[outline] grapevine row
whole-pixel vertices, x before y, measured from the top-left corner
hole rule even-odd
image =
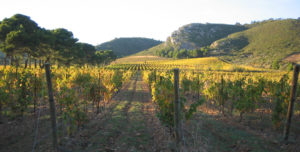
[[[131,71],[117,70],[109,70],[101,68],[77,68],[73,67],[69,68],[57,68],[53,67],[51,70],[52,74],[51,73],[54,95],[56,106],[60,119],[65,124],[68,134],[71,135],[77,128],[82,126],[88,119],[88,115],[89,111],[93,111],[95,113],[99,113],[101,110],[101,105],[108,102],[117,91],[121,88],[123,83],[127,81],[133,73]],[[17,71],[15,67],[7,67],[0,70],[0,114],[4,114],[0,118],[4,116],[12,120],[16,118],[21,118],[25,115],[35,113],[39,101],[43,101],[42,105],[47,105],[45,98],[47,98],[47,94],[45,73],[43,69],[25,69]]]
[[[287,111],[288,102],[291,88],[291,73],[277,73],[277,75],[266,73],[243,73],[213,72],[207,71],[198,73],[185,71],[186,72],[181,72],[180,77],[181,101],[182,107],[190,107],[190,109],[183,109],[183,113],[185,113],[187,120],[197,108],[201,104],[205,101],[206,103],[215,107],[224,115],[232,116],[234,113],[238,113],[240,118],[239,121],[242,121],[244,114],[262,111],[270,111],[271,113],[273,127],[277,129],[281,127],[284,121]],[[160,118],[165,122],[171,126],[173,121],[172,115],[173,113],[172,109],[174,97],[173,84],[174,77],[173,77],[172,72],[144,71],[143,74],[143,79],[148,83],[152,90],[152,97],[154,102],[156,102],[160,110]],[[196,100],[187,102],[187,98]]]

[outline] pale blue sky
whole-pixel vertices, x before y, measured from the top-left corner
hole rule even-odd
[[[28,15],[42,27],[49,29],[59,28],[62,27],[72,31],[75,37],[79,38],[80,41],[96,45],[109,40],[120,37],[143,37],[152,38],[164,41],[173,31],[186,24],[193,23],[219,23],[234,24],[237,22],[244,24],[256,20],[262,20],[272,18],[296,18],[300,17],[300,0],[2,0],[0,7],[0,20],[10,17],[17,13]]]

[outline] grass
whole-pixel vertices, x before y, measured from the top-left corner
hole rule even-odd
[[[137,98],[135,101],[135,96],[140,95],[142,88],[142,86],[137,86],[133,79],[129,83],[128,90],[125,90],[125,92],[121,92],[123,97],[124,98],[115,101],[115,106],[111,109],[110,114],[102,125],[102,127],[96,131],[90,140],[91,145],[83,151],[128,151],[150,151],[149,149],[145,149],[145,145],[151,143],[151,134],[147,128],[148,128],[144,115],[143,110],[143,104]]]
[[[233,125],[227,124],[218,119],[214,116],[202,113],[203,114],[198,114],[198,119],[201,119],[202,123],[197,129],[194,129],[198,134],[202,136],[202,138],[207,140],[208,148],[209,151],[253,151],[257,152],[274,151],[274,152],[279,151],[274,144],[267,141],[263,140],[259,137],[239,128]],[[192,120],[191,125],[192,123],[194,127],[200,121],[198,120]],[[195,134],[195,132],[192,133]]]
[[[261,23],[256,26],[244,31],[232,34],[225,38],[219,40],[214,43],[219,45],[213,47],[217,50],[224,50],[227,52],[228,56],[225,55],[223,58],[232,62],[239,64],[243,64],[250,65],[258,67],[265,67],[269,68],[275,60],[282,60],[288,56],[295,53],[299,53],[300,41],[299,35],[300,33],[300,21],[293,19],[289,19],[283,20],[268,21]]]
[[[158,45],[143,51],[137,53],[134,55],[141,56],[154,56],[156,55],[156,51],[162,50],[165,49],[171,49],[172,47],[166,44],[166,42],[163,43]]]

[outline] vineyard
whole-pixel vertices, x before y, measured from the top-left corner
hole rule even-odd
[[[133,63],[123,62],[117,62],[104,67],[51,67],[51,80],[56,114],[58,146],[61,151],[96,151],[135,151],[171,151],[179,147],[180,150],[195,151],[226,151],[230,150],[241,151],[297,151],[299,147],[295,143],[299,142],[300,104],[296,100],[289,138],[292,144],[282,144],[281,141],[290,99],[293,71],[275,71],[234,65],[212,58],[200,58],[202,59],[164,60],[141,60]],[[1,136],[1,146],[0,151],[22,151],[21,149],[41,151],[51,148],[50,108],[48,104],[49,94],[44,68],[19,68],[7,66],[0,69],[0,106]],[[178,95],[178,103],[181,108],[177,112],[174,107],[175,88],[176,88],[173,68],[179,68]],[[178,127],[175,119],[179,119],[181,125],[180,136],[174,133]],[[11,139],[21,133],[25,137]],[[173,141],[180,137],[181,141],[179,145]],[[300,96],[300,88],[298,84],[296,93]],[[146,143],[152,143],[148,147]],[[178,118],[174,117],[178,113]]]
[[[5,0],[0,5],[0,77],[0,152],[300,152],[300,86],[299,82],[300,62],[300,31],[299,2],[295,0],[283,0],[258,2],[248,1],[235,2],[231,1],[150,1],[144,2],[132,0],[128,1],[59,1],[53,0],[48,2],[34,1],[13,1]]]
[[[193,104],[199,105],[205,100],[209,104],[215,107],[224,115],[233,115],[234,112],[239,113],[240,121],[242,121],[243,115],[246,113],[251,113],[261,111],[260,115],[264,115],[264,112],[270,111],[272,116],[272,121],[275,128],[280,128],[285,117],[291,88],[290,86],[291,82],[288,74],[276,75],[268,73],[246,73],[227,73],[203,72],[199,73],[189,72],[183,72],[180,76],[181,98],[184,101],[191,101],[186,98],[196,99]],[[144,80],[148,82],[152,89],[152,93],[153,101],[158,102],[171,103],[174,94],[171,93],[173,88],[172,83],[174,79],[172,71],[166,72],[156,72],[144,71]],[[170,94],[169,98],[164,95]],[[186,115],[187,119],[191,115]],[[299,105],[295,106],[299,109]],[[194,105],[191,105],[194,109]]]
[[[179,82],[180,90],[181,119],[185,122],[193,123],[194,115],[202,115],[199,111],[223,117],[221,118],[232,123],[237,123],[251,128],[256,131],[260,130],[260,134],[264,130],[270,134],[270,138],[277,144],[281,140],[287,116],[288,106],[290,100],[292,79],[292,71],[277,71],[241,66],[232,65],[213,58],[200,58],[198,59],[168,60],[160,60],[159,62],[147,59],[129,63],[120,61],[105,68],[108,69],[121,69],[141,71],[143,79],[148,85],[151,90],[152,100],[157,106],[158,112],[157,116],[161,121],[172,133],[175,126],[174,122],[174,77],[173,68],[180,68]],[[292,129],[294,133],[289,136],[296,141],[300,130],[295,126],[299,125],[300,104],[296,101],[295,106],[295,116]],[[298,84],[296,94],[300,94],[300,89]],[[226,135],[224,138],[228,138]]]
[[[123,83],[129,80],[133,73],[132,71],[112,70],[105,70],[102,68],[77,68],[73,67],[69,68],[57,68],[53,67],[52,69],[51,77],[56,106],[59,135],[62,137],[67,136],[71,136],[81,128],[89,119],[90,115],[100,113],[104,110],[107,103],[109,103],[114,94],[122,87]],[[0,96],[1,94],[0,103],[0,121],[2,122],[23,119],[27,117],[36,117],[40,122],[50,116],[45,113],[49,110],[47,100],[48,96],[47,91],[47,84],[44,69],[24,69],[17,71],[17,69],[13,67],[8,67],[0,69]],[[1,129],[1,134],[7,131],[13,131]],[[1,142],[1,147],[9,143]],[[34,124],[33,128],[39,126]],[[7,139],[11,137],[3,137]]]
[[[233,65],[223,61],[219,60],[218,58],[212,57],[201,58],[187,59],[174,60],[162,58],[150,58],[146,56],[130,56],[132,57],[127,57],[119,59],[113,62],[113,63],[106,67],[106,69],[115,69],[138,70],[160,70],[164,71],[167,70],[171,70],[175,68],[178,68],[184,71],[186,70],[189,71],[191,70],[196,71],[222,71],[233,72],[231,71],[238,72],[264,72],[268,71],[269,72],[273,72],[272,70],[258,68],[248,67],[250,66]],[[279,71],[274,72],[276,73]]]

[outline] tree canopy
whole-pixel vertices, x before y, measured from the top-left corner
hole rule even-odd
[[[181,50],[169,48],[158,50],[156,51],[156,55],[164,57],[179,59],[184,58],[191,58],[202,57],[206,56],[209,49],[208,47],[200,47],[202,48],[190,50],[186,49],[179,49]]]
[[[0,50],[5,53],[6,57],[11,57],[11,62],[13,62],[12,58],[13,59],[25,59],[26,61],[31,58],[47,61],[46,62],[56,63],[60,65],[65,65],[76,64],[80,65],[89,64],[97,64],[106,63],[116,58],[112,51],[96,51],[94,46],[86,43],[78,42],[77,43],[78,39],[74,37],[72,32],[67,30],[68,29],[61,28],[50,30],[39,27],[37,23],[30,19],[30,17],[21,14],[17,14],[11,17],[3,19],[0,23]]]

